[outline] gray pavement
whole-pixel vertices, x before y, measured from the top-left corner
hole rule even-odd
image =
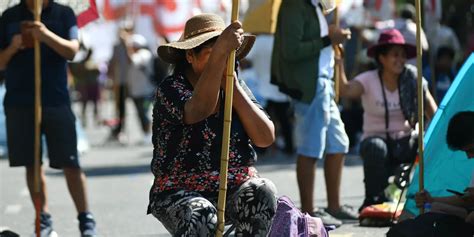
[[[82,166],[87,176],[88,195],[91,209],[97,219],[100,236],[170,236],[164,228],[152,215],[146,215],[146,209],[148,201],[148,192],[153,179],[149,166],[152,155],[152,148],[150,144],[141,144],[142,138],[136,117],[134,108],[128,104],[128,111],[127,132],[129,143],[124,146],[117,144],[104,143],[107,137],[109,128],[89,123],[86,129],[86,133],[92,148],[81,157]],[[7,228],[23,236],[30,236],[33,231],[34,213],[25,182],[23,168],[9,168],[7,159],[2,158],[0,162],[0,230]],[[79,236],[75,209],[67,190],[63,175],[60,171],[47,168],[46,172],[50,213],[53,215],[54,227],[60,237]],[[262,176],[271,179],[276,185],[280,195],[288,195],[298,207],[300,205],[295,170],[295,157],[285,155],[275,150],[269,150],[266,155],[259,158],[257,168]],[[347,157],[342,180],[341,195],[342,203],[351,205],[357,208],[363,200],[363,176],[361,163],[358,157]],[[371,228],[359,227],[357,223],[347,223],[334,231],[330,232],[331,236],[351,236],[372,237],[385,235],[387,228]],[[326,207],[326,196],[323,171],[319,166],[317,170],[315,197],[315,202],[318,207]],[[102,109],[102,116],[109,117],[112,111],[108,105]]]

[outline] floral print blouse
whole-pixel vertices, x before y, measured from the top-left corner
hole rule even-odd
[[[150,191],[151,202],[155,195],[165,194],[169,191],[186,190],[201,192],[204,196],[212,196],[217,195],[219,184],[220,156],[222,140],[223,118],[223,101],[218,112],[197,123],[189,125],[184,123],[184,110],[185,102],[193,96],[193,87],[182,73],[167,77],[157,88],[153,112],[153,159],[151,163],[151,170],[155,177],[154,183]],[[235,111],[233,111],[229,153],[228,184],[228,190],[238,186],[250,178],[257,175],[256,170],[253,166],[256,160],[256,154],[246,133]],[[245,84],[239,80],[239,82],[254,103],[261,107]]]

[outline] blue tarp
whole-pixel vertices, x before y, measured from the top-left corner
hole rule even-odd
[[[447,125],[452,116],[458,112],[467,110],[474,111],[474,52],[467,60],[459,72],[450,88],[441,103],[425,135],[425,145],[424,160],[425,164],[424,179],[424,188],[434,196],[452,196],[445,190],[448,188],[462,192],[469,184],[474,166],[474,160],[468,160],[466,154],[460,151],[453,151],[448,148],[446,142],[446,137]],[[419,189],[419,171],[417,166],[413,179],[408,189],[407,196],[407,201],[404,210],[417,215],[419,212],[415,206],[414,195]]]

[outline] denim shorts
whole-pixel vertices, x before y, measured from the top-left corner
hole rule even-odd
[[[303,103],[298,101],[293,101],[295,114],[295,142],[297,149],[297,154],[309,157],[321,159],[325,153],[330,154],[347,153],[349,146],[349,140],[344,128],[344,124],[341,119],[339,110],[334,100],[334,91],[333,87],[334,83],[330,79],[319,78],[315,96],[310,104]]]

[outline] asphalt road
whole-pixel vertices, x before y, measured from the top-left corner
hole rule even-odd
[[[148,201],[148,192],[153,179],[149,166],[152,155],[152,148],[150,144],[142,144],[142,138],[134,108],[128,103],[128,118],[126,131],[128,138],[128,145],[123,145],[105,142],[110,128],[88,122],[85,132],[91,146],[90,150],[81,157],[81,162],[87,178],[88,195],[91,209],[96,217],[100,236],[108,236],[112,237],[123,236],[170,236],[164,227],[152,215],[146,215],[146,209]],[[9,168],[7,159],[2,158],[0,162],[0,229],[9,229],[23,236],[32,236],[34,224],[34,212],[27,189],[24,177],[24,168]],[[55,229],[61,237],[79,236],[75,209],[67,190],[62,172],[48,168],[46,169],[49,206],[53,219]],[[261,176],[271,179],[277,186],[279,195],[288,195],[298,207],[300,205],[295,170],[295,156],[287,156],[275,150],[270,150],[264,156],[260,157],[257,166]],[[341,194],[342,203],[351,205],[357,208],[363,200],[363,176],[361,162],[357,156],[349,156],[346,160],[342,181]],[[387,228],[373,228],[361,227],[356,223],[346,223],[341,227],[331,232],[330,236],[351,236],[372,237],[385,235]],[[315,204],[320,207],[326,207],[326,196],[323,169],[317,168]],[[102,116],[106,117],[112,113],[110,106],[104,106],[102,110]]]

